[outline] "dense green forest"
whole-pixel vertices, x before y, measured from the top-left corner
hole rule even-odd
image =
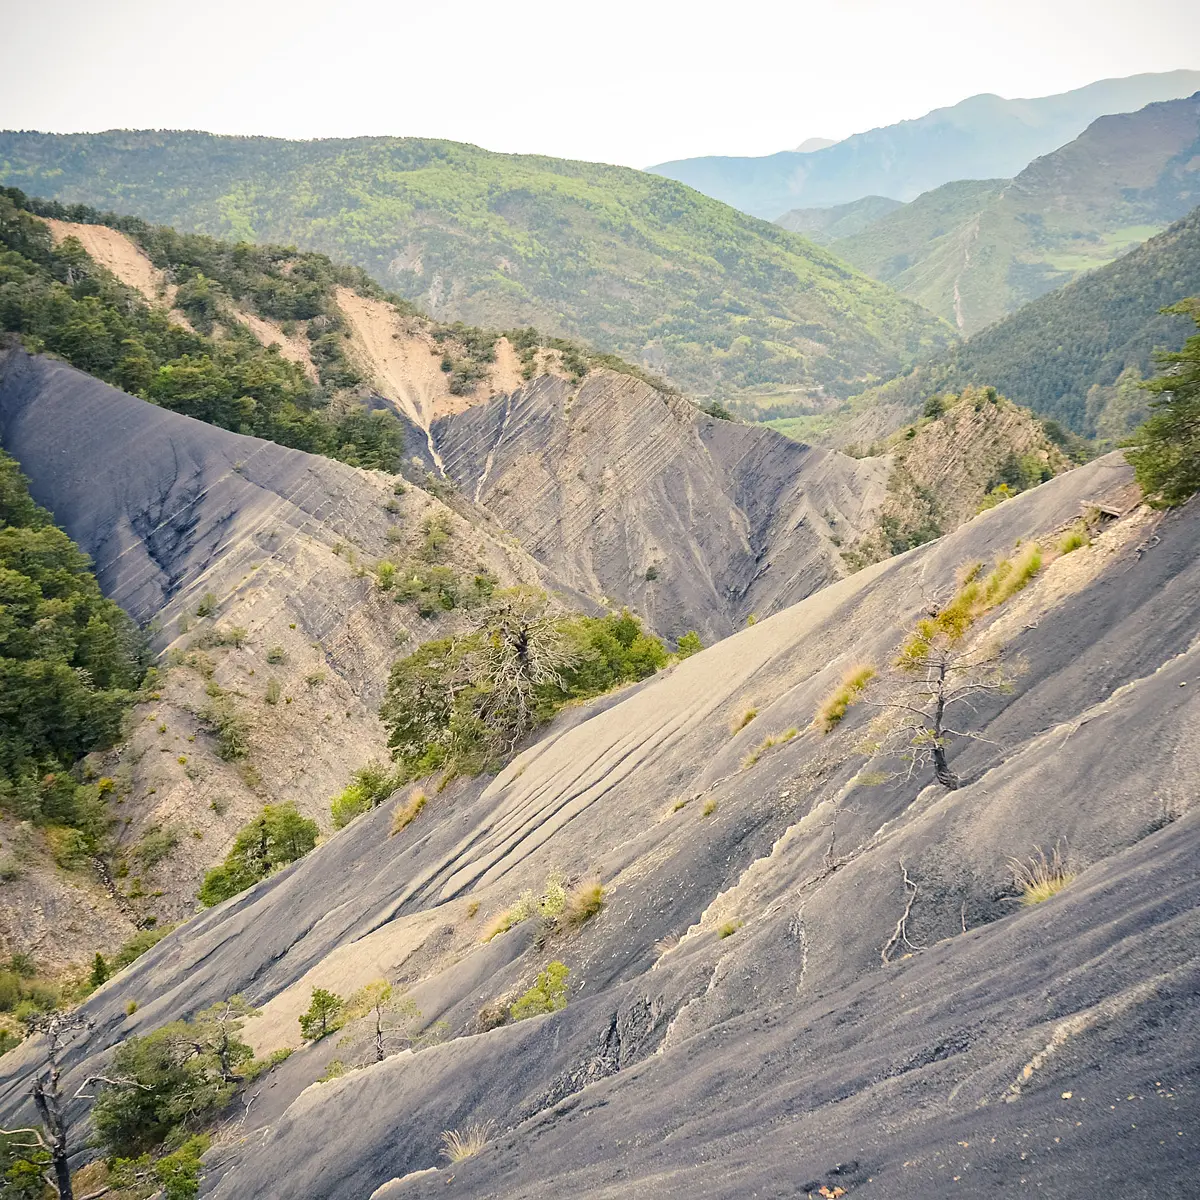
[[[337,333],[340,317],[331,292],[339,276],[323,256],[296,256],[286,248],[237,246],[126,222],[158,263],[169,264],[178,287],[177,301],[196,331],[184,328],[93,261],[74,238],[55,246],[46,224],[34,215],[95,218],[96,214],[34,204],[15,188],[0,192],[0,330],[19,333],[32,351],[49,350],[82,370],[163,407],[224,427],[365,467],[396,470],[403,446],[402,427],[386,413],[370,413],[358,406],[326,408],[330,393],[360,382],[341,350]],[[263,315],[285,319],[322,316],[312,354],[320,372],[320,385],[311,384],[299,367],[266,348],[226,312],[232,300],[249,300]]]
[[[70,135],[0,134],[0,181],[67,201],[116,208],[183,229],[248,241],[293,243],[361,266],[385,286],[418,303],[435,318],[500,328],[533,324],[557,336],[574,336],[663,372],[691,391],[709,393],[787,381],[846,397],[871,379],[886,378],[949,343],[954,335],[943,323],[799,237],[725,206],[670,180],[623,168],[538,157],[502,155],[447,141],[386,138],[300,142],[165,131]]]
[[[71,844],[75,852],[93,851],[107,830],[107,810],[101,786],[81,783],[70,771],[82,755],[119,739],[122,720],[145,670],[140,637],[124,612],[102,596],[87,558],[29,496],[27,485],[14,460],[0,452],[0,808],[18,818],[66,826],[80,835]]]
[[[1200,208],[1174,225],[1113,263],[1082,276],[1064,288],[1031,303],[1009,317],[969,339],[943,357],[858,398],[852,407],[859,408],[881,401],[906,404],[916,410],[929,395],[974,384],[994,386],[1016,401],[1084,436],[1118,441],[1143,418],[1147,396],[1131,384],[1151,373],[1155,348],[1180,349],[1191,325],[1184,314],[1159,312],[1200,291]]]

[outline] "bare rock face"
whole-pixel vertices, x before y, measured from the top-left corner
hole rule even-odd
[[[1001,649],[1014,683],[963,718],[974,738],[955,743],[956,792],[863,753],[871,706],[856,706],[830,734],[812,718],[851,663],[886,665],[932,599],[951,595],[964,562],[994,562],[1035,538],[1050,547],[1088,503],[1128,509],[1129,469],[1116,455],[1060,477],[977,517],[949,536],[836,583],[633,689],[564,719],[494,779],[448,788],[396,837],[387,806],[357,820],[306,858],[176,932],[89,998],[93,1026],[72,1057],[67,1086],[101,1065],[113,1045],[238,991],[262,1009],[246,1030],[258,1053],[299,1043],[296,1018],[317,986],[345,994],[380,976],[401,985],[442,1040],[377,1061],[328,1041],[300,1049],[258,1086],[254,1106],[210,1163],[205,1195],[243,1198],[484,1195],[496,1197],[851,1194],[949,1197],[1038,1177],[1048,1192],[1082,1200],[1113,1179],[1134,1196],[1189,1194],[1200,1063],[1200,870],[1196,744],[1200,513],[1132,511],[1075,552],[1054,558],[971,634]],[[604,882],[604,908],[576,930],[529,920],[485,941],[492,920],[557,873]],[[563,1010],[494,1028],[480,1015],[521,994],[550,960],[571,968]],[[1059,844],[1074,878],[1041,904],[1023,904],[1011,862]],[[39,1047],[32,1041],[0,1059],[0,1114],[18,1121]],[[492,1121],[493,1139],[476,1157],[439,1169],[442,1132]],[[319,1084],[334,1056],[356,1070]]]
[[[672,637],[696,628],[707,642],[743,625],[750,614],[765,615],[808,595],[845,573],[836,545],[864,531],[883,498],[888,465],[805,447],[767,429],[714,419],[688,403],[628,376],[597,370],[578,384],[557,376],[542,376],[512,393],[436,422],[431,429],[447,472],[465,494],[488,508],[533,556],[579,589],[636,608],[660,632]]]

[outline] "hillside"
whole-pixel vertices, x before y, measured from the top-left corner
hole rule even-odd
[[[1150,105],[1138,112],[1100,118],[1075,140],[1029,165],[1009,183],[993,180],[954,182],[924,195],[852,236],[829,243],[831,250],[940,315],[970,335],[1081,274],[1112,261],[1200,204],[1200,178],[1194,166],[1200,149],[1200,92],[1190,98]]]
[[[1013,177],[1035,159],[1073,140],[1092,122],[1106,114],[1131,112],[1153,102],[1186,97],[1200,88],[1200,71],[1178,71],[1105,80],[1056,96],[1009,100],[993,95],[978,95],[912,120],[856,134],[828,148],[811,153],[784,152],[760,158],[707,157],[660,164],[649,170],[682,182],[747,213],[773,220],[794,209],[845,204],[872,195],[908,201],[951,180]]]
[[[1198,515],[1188,507],[1165,517],[1132,507],[1128,469],[1115,457],[1083,467],[981,515],[951,536],[864,571],[695,656],[630,694],[564,721],[490,783],[432,799],[415,823],[390,838],[391,804],[376,810],[246,896],[196,917],[91,996],[63,1087],[109,1064],[114,1046],[239,992],[257,1008],[243,1034],[256,1054],[294,1047],[289,1058],[235,1099],[203,1187],[213,1197],[322,1195],[332,1200],[461,1194],[509,1197],[782,1194],[954,1197],[1036,1178],[1047,1193],[1081,1198],[1113,1179],[1131,1196],[1186,1195],[1194,1174],[1197,929],[1195,710]],[[861,703],[823,734],[814,715],[852,663],[888,664],[917,622],[961,593],[969,564],[985,564],[975,584],[994,598],[969,631],[969,646],[998,649],[1012,686],[977,700],[951,753],[962,784],[951,792],[864,747],[873,711]],[[326,1039],[302,1045],[297,1021],[317,987],[345,996],[380,979],[405,990],[411,1033],[376,1061],[367,1015]],[[34,1041],[0,1059],[0,1104],[11,1128],[41,1050]],[[1013,867],[1057,848],[1066,859],[1049,898],[1031,902]],[[1069,555],[1054,550],[1086,504],[1127,513]],[[594,877],[604,890],[586,917],[568,921],[554,891]],[[482,1127],[474,1156],[441,1161],[442,1134]],[[1012,588],[991,590],[1015,552],[1026,565]],[[1042,565],[1028,567],[1031,542],[1044,546]]]
[[[837,239],[849,237],[860,232],[894,211],[903,207],[903,202],[880,196],[867,196],[862,199],[830,207],[798,208],[785,213],[774,222],[786,230],[801,234],[817,244],[824,246]]]
[[[118,209],[184,230],[249,241],[291,244],[353,264],[436,319],[504,329],[532,324],[552,335],[573,336],[650,368],[696,394],[718,394],[784,381],[814,394],[849,395],[869,379],[886,377],[950,342],[950,331],[928,314],[793,234],[750,218],[666,179],[622,168],[529,156],[506,156],[451,142],[384,138],[299,142],[190,133],[124,132],[70,135],[0,133],[0,181],[65,201]]]
[[[1118,442],[1144,418],[1146,397],[1135,384],[1150,374],[1155,348],[1179,349],[1191,327],[1187,318],[1158,311],[1200,291],[1200,208],[1106,267],[1084,274],[1063,288],[1030,303],[1002,321],[974,335],[942,359],[858,397],[835,417],[826,417],[821,432],[802,419],[786,431],[797,436],[807,434],[835,444],[868,443],[911,420],[930,395],[974,385],[992,385],[1017,402],[1083,436],[1098,437],[1108,445]]]

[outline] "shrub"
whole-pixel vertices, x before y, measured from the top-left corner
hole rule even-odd
[[[121,946],[112,962],[112,971],[117,971],[129,965],[165,937],[175,926],[168,925],[149,929],[141,930]]]
[[[268,649],[266,656],[266,660],[269,664],[278,665],[286,663],[288,657],[284,648],[280,645],[275,645]]]
[[[356,772],[350,785],[331,801],[331,812],[334,828],[341,829],[355,817],[377,806],[389,797],[403,782],[403,773],[390,771],[376,762],[370,762]]]
[[[265,691],[264,698],[266,703],[270,705],[276,705],[280,699],[281,693],[281,686],[278,680],[272,677],[268,680]]]
[[[445,1131],[442,1135],[443,1148],[442,1155],[449,1163],[455,1164],[480,1153],[494,1135],[494,1121],[483,1122],[471,1122],[461,1130]]]
[[[232,761],[245,757],[249,750],[249,724],[228,697],[218,696],[200,713],[202,722],[216,737],[217,754],[226,761]]]
[[[560,1010],[566,1007],[567,999],[567,980],[571,970],[559,961],[552,961],[538,976],[535,984],[511,1006],[510,1015],[516,1021]]]
[[[704,648],[698,633],[689,630],[678,639],[676,653],[678,658],[683,659],[690,657]]]
[[[861,665],[850,669],[844,676],[838,688],[827,698],[818,711],[815,720],[825,733],[831,732],[841,721],[850,707],[858,702],[867,684],[876,674],[874,667],[867,665]]]
[[[577,883],[567,892],[561,916],[561,923],[568,928],[577,928],[601,911],[605,898],[605,890],[598,879],[589,879]]]
[[[180,837],[178,829],[174,826],[162,827],[155,825],[150,827],[132,850],[133,856],[138,859],[144,870],[150,870],[172,853],[179,843]]]
[[[376,573],[377,583],[380,590],[387,591],[391,590],[395,585],[396,569],[395,564],[386,559],[381,561],[377,564]]]
[[[1022,903],[1026,905],[1033,905],[1043,902],[1065,888],[1075,877],[1075,872],[1070,870],[1060,846],[1056,844],[1049,858],[1041,848],[1037,848],[1033,856],[1027,860],[1010,859],[1010,865],[1013,875],[1014,885],[1020,890]]]
[[[206,591],[203,595],[196,609],[196,615],[199,617],[206,617],[213,614],[217,610],[219,602],[215,594],[210,591]]]
[[[427,797],[424,791],[418,790],[405,802],[397,805],[393,813],[389,836],[395,836],[404,830],[419,814],[427,803]]]

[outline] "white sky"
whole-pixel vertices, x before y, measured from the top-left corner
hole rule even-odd
[[[1200,21],[1193,0],[747,0],[722,4],[668,0],[608,0],[604,3],[351,0],[0,0],[0,127],[64,131],[157,127],[308,137],[384,134],[447,137],[501,151],[535,152],[638,166],[704,153],[763,154],[792,147],[811,135],[837,137],[911,117],[982,91],[1011,97],[1052,94],[1105,77],[1200,66]]]

